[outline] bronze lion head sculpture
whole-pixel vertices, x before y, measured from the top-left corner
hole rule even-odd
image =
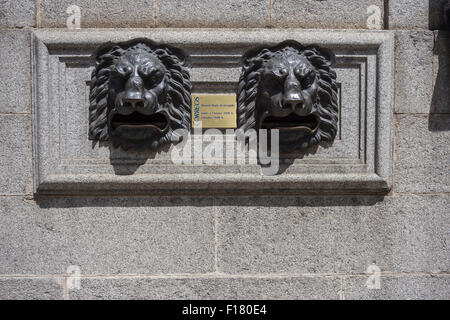
[[[243,57],[243,65],[238,88],[238,100],[237,121],[238,128],[245,132],[250,129],[279,129],[280,150],[286,152],[297,150],[305,151],[311,147],[321,144],[327,145],[333,141],[337,132],[338,115],[336,73],[332,68],[335,58],[333,53],[316,47],[305,47],[294,41],[285,41],[273,47],[259,48],[248,51]]]
[[[95,66],[91,76],[89,118],[89,139],[102,141],[111,140],[114,147],[120,147],[125,150],[132,149],[136,150],[144,148],[156,149],[177,139],[173,135],[173,131],[180,128],[190,129],[190,122],[191,86],[186,62],[188,58],[181,50],[164,45],[159,45],[147,39],[137,39],[128,42],[118,43],[109,43],[100,47],[94,54]]]

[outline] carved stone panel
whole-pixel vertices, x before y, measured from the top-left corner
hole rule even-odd
[[[39,193],[64,194],[84,193],[157,194],[193,194],[226,193],[230,190],[243,193],[280,193],[284,194],[327,193],[386,193],[391,187],[393,78],[393,33],[389,31],[269,30],[230,30],[152,29],[135,31],[83,30],[79,31],[39,30],[33,32],[33,136],[35,191]],[[147,39],[152,41],[149,47],[153,52],[152,46],[163,46],[181,49],[184,56],[190,56],[190,66],[185,70],[190,74],[191,94],[238,94],[239,81],[243,68],[242,61],[245,54],[252,54],[254,48],[272,48],[288,40],[302,45],[295,50],[301,57],[303,48],[316,48],[325,60],[333,58],[324,51],[333,52],[336,60],[329,74],[332,99],[325,104],[333,123],[325,130],[334,142],[327,148],[322,142],[322,136],[314,151],[305,156],[301,151],[302,141],[298,141],[299,150],[290,150],[281,156],[279,173],[271,176],[262,175],[260,164],[209,160],[214,156],[205,152],[190,163],[177,163],[172,160],[174,145],[168,144],[155,150],[117,147],[110,139],[100,139],[102,130],[94,130],[92,115],[92,73],[95,67],[91,58],[97,48],[106,42],[125,43],[134,39]],[[199,134],[193,130],[194,140],[206,146],[212,136],[220,137],[224,129]],[[319,120],[314,115],[304,125],[308,127]],[[182,121],[171,122],[181,127],[186,126]],[[168,110],[162,102],[158,110]],[[183,82],[184,88],[188,88],[187,76]],[[325,134],[323,142],[328,142]]]

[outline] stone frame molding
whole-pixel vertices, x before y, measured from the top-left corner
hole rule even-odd
[[[386,194],[392,186],[392,137],[394,78],[394,35],[392,31],[268,29],[160,29],[110,30],[88,29],[76,31],[41,29],[32,32],[33,145],[34,161],[34,192],[38,194],[143,194],[147,195],[164,194],[227,194],[230,190],[244,194],[320,194],[369,193]],[[147,38],[159,43],[165,43],[185,50],[192,58],[191,78],[194,92],[234,91],[239,79],[229,80],[230,70],[220,69],[231,67],[240,72],[239,62],[243,52],[252,47],[263,45],[274,45],[288,39],[294,40],[306,45],[315,45],[328,48],[336,53],[337,63],[344,68],[353,68],[359,72],[360,77],[355,80],[359,87],[358,96],[354,99],[359,105],[358,135],[353,143],[358,154],[355,158],[347,159],[343,156],[337,158],[317,159],[304,158],[292,165],[290,169],[282,174],[273,176],[262,176],[257,166],[222,165],[178,166],[156,158],[132,174],[118,174],[111,168],[113,162],[119,167],[127,167],[131,159],[124,159],[124,154],[109,159],[96,156],[94,146],[91,151],[94,156],[76,157],[82,149],[72,150],[71,140],[83,145],[85,137],[81,133],[72,139],[68,121],[85,121],[73,118],[69,107],[74,90],[70,85],[71,77],[76,77],[78,71],[86,72],[93,69],[89,58],[95,48],[108,41],[124,42],[135,38]],[[216,68],[219,72],[205,72],[205,68]],[[79,68],[72,74],[67,73],[70,67]],[[86,126],[88,105],[75,107],[86,109]]]

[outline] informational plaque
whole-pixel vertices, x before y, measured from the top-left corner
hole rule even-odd
[[[236,109],[237,103],[235,94],[192,94],[192,124],[193,128],[197,128],[201,127],[206,128],[236,128]]]

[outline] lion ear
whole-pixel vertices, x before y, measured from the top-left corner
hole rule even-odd
[[[186,67],[188,67],[191,65],[190,56],[186,52],[179,48],[173,47],[169,45],[159,45],[158,48],[159,49],[166,51],[167,53],[171,55],[175,55],[180,62],[180,63]]]
[[[254,68],[258,68],[262,65],[263,61],[260,57],[266,53],[270,52],[271,51],[265,48],[261,50],[251,50],[245,53],[241,58],[241,65],[246,69],[251,67]]]
[[[251,49],[246,51],[241,57],[241,64],[244,68],[248,68],[261,60],[256,58],[266,53],[271,51],[262,46],[261,46],[255,48],[251,48]]]
[[[122,49],[119,45],[116,44],[111,42],[106,42],[108,43],[103,44],[93,51],[92,56],[91,54],[91,59],[95,65],[97,65],[103,62],[112,60],[121,53]]]
[[[254,58],[252,57],[244,57],[241,59],[241,63],[244,68],[248,68],[252,63],[254,60]]]
[[[329,49],[319,47],[315,47],[316,50],[329,62],[331,67],[335,66],[336,62],[336,57],[333,51]]]

